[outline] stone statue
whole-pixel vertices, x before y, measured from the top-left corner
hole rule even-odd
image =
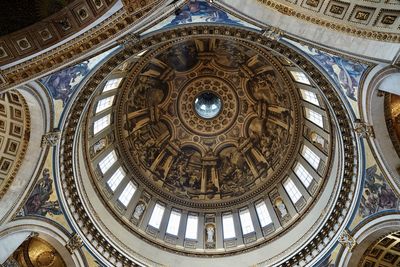
[[[286,216],[288,214],[287,211],[286,207],[282,200],[281,199],[277,199],[279,200],[276,200],[275,204],[280,213],[282,218]]]
[[[213,225],[208,225],[206,229],[207,233],[207,242],[214,242],[214,234],[215,230]]]
[[[134,211],[133,217],[138,220],[139,220],[143,213],[145,209],[145,205],[143,203],[139,203],[136,207]]]

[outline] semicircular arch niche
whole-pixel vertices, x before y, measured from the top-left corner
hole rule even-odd
[[[212,263],[218,266],[235,265],[233,254],[247,253],[245,265],[283,262],[287,265],[301,261],[310,262],[318,260],[317,254],[333,245],[335,237],[344,226],[354,206],[354,196],[358,186],[358,152],[346,110],[339,95],[314,66],[294,51],[279,43],[247,30],[227,27],[223,29],[211,27],[195,26],[163,32],[146,38],[122,50],[101,67],[78,93],[77,100],[65,113],[76,114],[65,121],[58,163],[63,170],[58,185],[67,214],[94,254],[106,260],[130,261],[129,256],[146,265],[161,264],[172,265],[170,252],[183,263],[202,266]],[[202,93],[211,93],[221,100],[221,111],[209,118],[201,117],[196,111],[195,101]],[[116,248],[104,257],[103,246],[107,239],[125,249],[126,259]],[[98,219],[102,223],[94,225],[87,214],[102,214]],[[311,239],[299,253],[300,238]],[[148,251],[157,251],[157,259]],[[289,233],[299,230],[297,237]],[[72,176],[72,169],[80,171]]]
[[[11,184],[18,171],[26,151],[30,136],[30,116],[27,104],[23,96],[18,91],[12,90],[0,95],[0,199],[4,196]]]

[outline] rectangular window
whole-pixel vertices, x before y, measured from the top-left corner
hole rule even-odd
[[[242,229],[242,231],[244,235],[249,233],[254,232],[254,229],[250,213],[251,212],[248,209],[240,211],[239,215],[241,223]]]
[[[323,119],[322,115],[315,111],[308,108],[305,108],[306,114],[306,118],[315,124],[322,128],[323,128]]]
[[[124,177],[125,175],[121,167],[110,177],[110,178],[107,182],[108,185],[112,191],[116,191],[115,190],[118,186]]]
[[[198,216],[196,215],[189,214],[188,216],[186,228],[185,238],[190,239],[192,239],[196,240],[197,239],[198,225]]]
[[[109,153],[106,157],[99,162],[99,166],[103,174],[116,162],[117,158],[114,149],[113,151]]]
[[[180,222],[181,217],[181,213],[173,210],[170,215],[170,216],[166,232],[169,234],[177,236],[178,234]]]
[[[273,222],[270,216],[266,205],[265,202],[261,202],[257,204],[256,205],[256,209],[257,213],[260,223],[261,227],[264,227]]]
[[[112,79],[107,81],[105,86],[104,87],[103,92],[109,91],[114,89],[118,88],[122,80],[122,78],[118,78],[116,79]]]
[[[310,90],[301,89],[301,93],[302,97],[305,101],[307,101],[315,105],[319,106],[319,102],[317,96],[314,92],[308,91]]]
[[[291,178],[287,179],[283,185],[283,186],[288,194],[293,203],[296,203],[301,197],[302,196],[299,190],[293,182]]]
[[[306,146],[304,146],[302,151],[302,155],[306,160],[313,168],[317,170],[320,162],[320,158],[309,148]]]
[[[159,204],[156,204],[154,208],[150,219],[149,224],[150,225],[155,228],[158,229],[159,229],[163,216],[165,209],[165,207]]]
[[[97,102],[96,113],[98,113],[112,106],[113,100],[114,100],[114,96],[111,96],[100,100]]]
[[[293,203],[296,203],[302,196],[302,195],[296,186],[290,178],[284,182],[284,187],[289,196]]]
[[[298,162],[294,170],[294,171],[297,176],[301,181],[304,185],[306,187],[308,187],[313,179],[313,178],[309,173],[304,167],[304,166],[299,163]]]
[[[111,115],[109,114],[101,118],[94,122],[93,133],[96,134],[104,129],[108,126],[110,125]]]
[[[232,214],[226,214],[228,215],[223,215],[222,219],[223,227],[223,233],[224,239],[227,239],[236,237],[234,225],[233,216]]]
[[[133,195],[136,190],[136,186],[131,182],[129,182],[122,193],[121,194],[118,199],[125,207],[127,207]]]
[[[298,71],[290,71],[290,72],[292,75],[295,81],[301,83],[309,85],[311,85],[310,81],[309,80],[306,75],[302,72]]]

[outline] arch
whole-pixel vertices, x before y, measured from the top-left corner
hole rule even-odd
[[[391,233],[398,231],[400,226],[400,212],[384,212],[382,213],[378,213],[368,219],[364,221],[353,230],[351,234],[353,237],[356,244],[352,250],[347,247],[342,247],[339,252],[337,258],[337,267],[358,266],[364,255],[364,254],[369,247],[379,239]]]
[[[82,249],[75,249],[72,253],[65,247],[71,238],[71,234],[59,225],[50,219],[42,218],[25,217],[11,222],[0,227],[0,248],[4,242],[12,240],[16,249],[26,238],[28,238],[33,233],[53,246],[61,256],[67,266],[76,267],[87,266],[87,263],[83,253]]]
[[[379,65],[372,69],[365,79],[364,85],[361,92],[360,110],[361,112],[360,116],[367,125],[372,125],[374,133],[373,135],[367,136],[367,140],[370,145],[373,153],[385,175],[398,194],[400,194],[400,175],[397,170],[400,159],[391,140],[385,117],[385,99],[380,89],[390,89],[390,85],[393,85],[395,80],[400,79],[399,70],[393,67],[387,67],[383,65]]]
[[[45,89],[38,82],[33,82],[15,89],[22,94],[28,106],[31,120],[30,138],[26,150],[25,157],[20,166],[15,178],[8,189],[0,200],[0,223],[3,223],[7,221],[16,213],[20,206],[26,199],[29,195],[30,190],[26,190],[32,187],[35,183],[46,158],[49,150],[47,147],[41,147],[42,136],[52,129],[53,119],[53,108],[51,100]]]

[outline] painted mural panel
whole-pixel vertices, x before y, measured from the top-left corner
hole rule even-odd
[[[54,100],[58,100],[62,101],[62,108],[66,105],[70,98],[73,93],[78,86],[90,72],[93,68],[109,55],[114,49],[105,52],[87,60],[77,64],[71,67],[63,69],[50,75],[40,79],[39,81],[47,88]]]
[[[290,40],[285,40],[299,48],[307,54],[319,65],[324,69],[327,74],[331,77],[338,87],[342,89],[342,91],[347,98],[351,105],[354,111],[357,116],[359,115],[358,104],[357,105],[359,86],[360,88],[360,81],[362,76],[368,67],[368,66],[363,64],[346,59],[317,49],[306,45],[302,45],[298,43],[294,42]]]
[[[146,34],[158,30],[165,28],[173,27],[177,25],[187,24],[194,23],[211,23],[226,24],[238,26],[242,26],[260,30],[260,28],[239,19],[222,10],[214,5],[204,0],[193,0],[195,1],[190,1],[171,16],[161,22],[142,34]]]
[[[396,196],[393,191],[385,180],[382,174],[378,169],[377,165],[374,165],[366,169],[366,173],[364,189],[361,199],[359,210],[359,216],[365,217],[373,214],[383,210],[399,209],[400,205],[399,200]]]
[[[34,188],[30,196],[25,204],[23,208],[23,215],[31,215],[48,216],[61,215],[62,213],[59,202],[58,200],[50,200],[50,198],[53,193],[53,180],[50,176],[50,170],[46,168],[42,171],[42,176],[37,183]]]

